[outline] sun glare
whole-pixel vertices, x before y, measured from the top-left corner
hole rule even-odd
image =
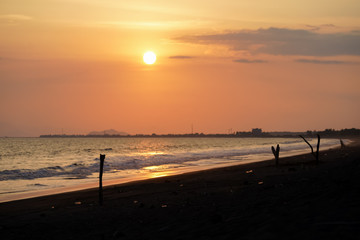
[[[143,59],[143,60],[145,63],[151,65],[149,64],[154,64],[156,60],[156,56],[154,52],[150,51],[149,51],[145,53],[144,52]]]

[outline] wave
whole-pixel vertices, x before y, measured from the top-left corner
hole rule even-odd
[[[200,149],[189,151],[181,150],[173,146],[173,150],[164,153],[158,152],[144,153],[134,152],[129,155],[117,153],[108,148],[105,150],[113,152],[108,154],[105,160],[104,172],[112,172],[133,169],[140,169],[151,166],[156,166],[170,164],[181,165],[190,162],[195,165],[197,160],[229,158],[235,156],[241,156],[261,154],[271,153],[270,149],[272,144],[263,144],[244,147],[233,148],[225,149],[221,147],[206,150]],[[32,179],[54,177],[63,177],[67,179],[79,179],[86,178],[99,171],[99,158],[91,160],[77,162],[64,166],[51,166],[43,168],[33,169],[24,169],[6,170],[0,171],[0,181],[23,179]],[[309,147],[301,140],[288,140],[280,143],[281,152],[287,152],[295,150],[303,150]],[[339,144],[338,140],[334,139],[324,139],[321,144],[322,149]],[[312,139],[310,143],[315,145],[316,139]]]

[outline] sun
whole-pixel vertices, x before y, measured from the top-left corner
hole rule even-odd
[[[155,53],[151,51],[146,51],[148,52],[144,53],[143,58],[143,60],[145,63],[150,65],[155,63],[156,59],[156,55]]]

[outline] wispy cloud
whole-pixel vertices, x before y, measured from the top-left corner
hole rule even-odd
[[[32,17],[26,16],[27,15],[13,14],[9,14],[5,15],[0,15],[0,22],[3,23],[16,23],[21,21],[25,21],[32,20]]]
[[[215,44],[226,45],[231,49],[235,51],[246,51],[253,54],[259,53],[277,55],[291,55],[314,56],[326,56],[351,55],[360,56],[360,34],[356,32],[338,33],[318,33],[307,30],[301,29],[271,28],[266,29],[260,29],[252,31],[244,30],[228,33],[208,35],[185,36],[175,39],[179,41],[188,42],[199,44]]]
[[[160,28],[169,27],[169,26],[174,23],[162,22],[150,22],[132,21],[109,21],[105,22],[99,22],[98,25],[108,27],[116,27],[133,29],[146,28]]]
[[[174,56],[169,56],[170,59],[190,59],[195,57],[192,56],[180,55],[176,55]]]
[[[312,31],[316,31],[324,29],[334,28],[337,27],[333,24],[329,24],[315,25],[311,25],[308,24],[304,26]]]
[[[190,27],[197,27],[202,25],[200,24],[206,24],[208,23],[204,22],[199,23],[192,20],[177,21],[164,21],[160,20],[162,21],[108,21],[96,22],[97,26],[106,27],[124,28],[133,29],[169,29],[179,28]]]
[[[267,61],[258,59],[251,60],[249,59],[235,59],[237,60],[233,60],[233,62],[242,63],[267,63]]]
[[[345,61],[331,60],[326,60],[310,59],[297,59],[294,61],[302,63],[322,64],[353,64],[354,62]]]
[[[41,59],[23,58],[19,58],[5,57],[1,57],[0,55],[0,62],[34,62],[45,61]]]

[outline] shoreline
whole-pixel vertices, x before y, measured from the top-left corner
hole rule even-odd
[[[151,171],[146,174],[142,174],[138,176],[121,177],[117,178],[103,179],[103,186],[106,187],[123,184],[130,184],[134,182],[150,180],[154,178],[159,178],[179,175],[222,168],[232,167],[266,161],[274,161],[273,156],[270,152],[266,154],[252,154],[246,155],[248,159],[240,161],[227,162],[214,165],[209,165],[190,167],[183,167],[172,169],[170,168],[163,171]],[[85,190],[97,189],[98,185],[98,180],[93,182],[85,183],[62,187],[28,191],[5,194],[2,197],[0,194],[0,203],[4,203],[13,201],[24,200],[33,198],[50,196],[51,195],[68,193]],[[300,156],[309,152],[309,149],[303,149],[301,150],[292,150],[280,154],[282,158]],[[337,145],[339,144],[327,146],[326,149],[319,151],[321,152],[340,147]],[[346,139],[351,144],[352,140]]]
[[[312,239],[356,239],[360,234],[360,194],[358,190],[360,183],[360,141],[357,140],[343,150],[331,149],[320,153],[320,165],[315,165],[313,155],[308,154],[292,157],[280,158],[280,166],[276,168],[273,160],[189,173],[104,187],[104,206],[98,206],[98,189],[91,189],[36,198],[0,203],[0,230],[5,239],[29,239],[29,234],[40,239],[186,239],[260,239],[279,238],[302,239],[306,237]]]
[[[206,167],[202,169],[186,171],[165,176],[154,177],[150,178],[141,178],[122,182],[121,179],[117,179],[103,180],[103,186],[104,190],[111,188],[124,186],[131,185],[135,185],[153,181],[154,180],[162,180],[167,181],[166,178],[174,178],[178,177],[182,178],[188,175],[199,174],[215,171],[225,171],[231,168],[248,169],[262,167],[275,167],[274,159],[264,158],[261,160],[250,160],[239,163],[239,162],[227,164],[223,164],[223,166],[216,166]],[[95,183],[82,184],[74,186],[40,190],[32,192],[26,192],[18,194],[26,196],[14,196],[14,199],[10,200],[1,200],[0,204],[13,202],[20,201],[24,201],[41,198],[51,198],[58,195],[68,195],[75,194],[79,192],[89,192],[98,191],[98,182],[93,182]],[[293,160],[296,159],[300,159],[309,158],[309,164],[312,164],[314,161],[311,154],[307,153],[301,153],[299,154],[287,156],[280,158],[286,161],[285,164],[288,164],[289,158]],[[335,150],[339,150],[340,147],[331,147],[328,149],[320,151],[320,153],[324,154],[324,152]],[[281,165],[281,159],[280,161],[280,167]]]

